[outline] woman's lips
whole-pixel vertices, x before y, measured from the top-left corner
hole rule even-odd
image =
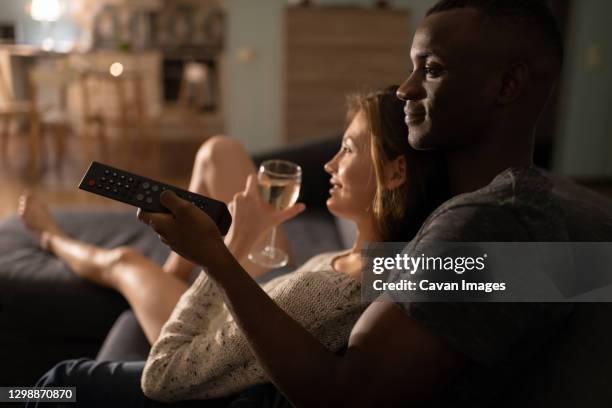
[[[329,193],[336,191],[342,187],[341,184],[335,181],[331,180],[330,182],[332,186],[331,187],[329,191],[331,192]]]

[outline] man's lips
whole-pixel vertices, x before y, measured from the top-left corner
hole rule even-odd
[[[410,124],[423,121],[426,115],[426,112],[424,108],[419,107],[415,107],[413,108],[406,105],[404,109],[405,117],[406,124]]]

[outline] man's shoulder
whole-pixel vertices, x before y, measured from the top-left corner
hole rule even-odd
[[[521,168],[510,168],[496,176],[490,184],[478,190],[453,197],[433,212],[419,232],[417,238],[427,237],[431,239],[453,241],[488,241],[547,240],[533,236],[553,225],[558,227],[562,223],[563,213],[553,196],[553,185],[549,177],[533,166]]]
[[[455,196],[440,206],[439,211],[444,212],[469,208],[477,208],[484,211],[498,211],[520,206],[527,207],[551,200],[553,192],[553,183],[549,176],[534,166],[516,167],[510,168],[500,173],[487,185],[477,190]]]

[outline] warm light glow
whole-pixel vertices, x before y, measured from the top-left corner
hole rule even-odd
[[[53,38],[49,37],[48,37],[44,39],[41,46],[44,51],[51,51],[53,50],[55,46],[55,42]]]
[[[114,62],[110,67],[110,74],[115,77],[117,77],[121,75],[123,73],[124,69],[123,65],[122,64],[118,62]]]
[[[52,22],[57,21],[59,18],[61,13],[59,0],[33,0],[31,7],[31,17],[35,20],[41,21]]]

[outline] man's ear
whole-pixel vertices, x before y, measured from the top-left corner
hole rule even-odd
[[[388,163],[384,164],[385,174],[385,188],[389,190],[393,190],[403,185],[406,181],[406,159],[404,155],[399,155],[397,158]]]
[[[516,62],[511,65],[503,75],[500,89],[497,97],[497,101],[502,104],[508,104],[513,102],[523,93],[529,79],[529,68],[525,62]]]

